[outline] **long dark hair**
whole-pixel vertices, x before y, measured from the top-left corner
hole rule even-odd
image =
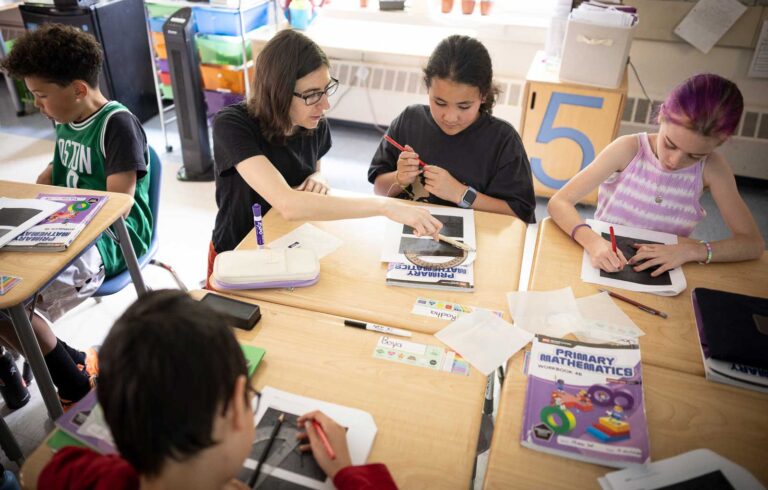
[[[247,104],[249,113],[259,120],[263,134],[268,141],[278,144],[284,144],[287,135],[293,126],[289,115],[296,81],[323,66],[329,66],[328,58],[318,45],[306,36],[296,31],[289,29],[281,31],[271,39],[257,57],[252,95]]]
[[[491,58],[487,50],[482,43],[471,37],[459,35],[453,35],[441,41],[432,53],[424,70],[424,83],[428,89],[431,85],[431,81],[435,77],[479,88],[483,102],[480,107],[480,111],[491,114],[499,91],[493,83],[493,74]]]

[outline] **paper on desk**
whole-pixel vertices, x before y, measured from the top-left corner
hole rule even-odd
[[[549,291],[533,291],[511,292],[507,294],[510,312],[516,326],[533,334],[540,334],[552,337],[562,337],[574,331],[583,321],[581,317],[571,288],[567,287],[562,289]]]
[[[639,465],[608,473],[604,476],[597,479],[603,490],[640,490],[660,488],[733,488],[737,490],[756,490],[765,488],[748,470],[708,449],[698,449],[646,465]]]
[[[413,233],[413,228],[387,219],[385,233],[382,239],[381,262],[397,262],[404,263],[409,261],[404,254],[408,252],[417,253],[428,261],[437,263],[453,259],[455,255],[460,256],[463,252],[457,248],[444,242],[438,242],[430,237],[416,237]],[[440,232],[444,236],[460,241],[474,248],[477,248],[475,232],[474,211],[470,209],[439,207],[426,207],[428,211],[444,225]],[[462,265],[470,265],[476,257],[476,252],[470,252],[467,256]]]
[[[585,282],[624,289],[632,291],[650,293],[666,296],[672,296],[680,293],[688,287],[681,266],[665,272],[656,277],[651,277],[651,268],[637,273],[631,266],[626,266],[623,270],[613,273],[604,272],[599,268],[592,266],[588,252],[584,250],[582,258],[581,279]],[[628,260],[637,252],[633,244],[678,244],[678,237],[672,234],[620,225],[612,225],[606,222],[589,219],[585,221],[594,232],[610,241],[609,228],[613,227],[618,248]]]
[[[673,32],[704,53],[708,53],[717,42],[733,25],[748,8],[737,0],[699,0],[682,21],[675,28]]]
[[[343,244],[343,241],[331,234],[326,232],[315,226],[308,223],[306,223],[268,244],[269,248],[275,250],[289,248],[304,248],[314,251],[319,260],[333,252]]]
[[[478,310],[472,313],[462,316],[447,327],[435,334],[436,337],[456,351],[473,366],[486,376],[503,364],[513,355],[534,338],[532,334],[512,325],[486,310]]]
[[[634,339],[645,334],[615,303],[606,292],[576,299],[576,303],[582,318],[582,321],[574,333],[579,340],[586,342],[596,342],[615,341],[619,339]]]

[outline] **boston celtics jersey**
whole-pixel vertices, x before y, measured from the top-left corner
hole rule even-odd
[[[110,101],[88,118],[81,122],[56,125],[56,143],[53,160],[52,179],[53,185],[82,189],[107,191],[105,135],[108,121],[114,114],[128,109],[116,101]],[[147,174],[137,181],[134,196],[135,202],[128,216],[125,220],[127,229],[137,257],[143,255],[148,249],[152,235],[153,219],[149,205],[148,193],[150,174],[148,151],[144,150],[147,167]],[[95,243],[104,263],[106,276],[111,277],[127,268],[118,244],[106,233]]]

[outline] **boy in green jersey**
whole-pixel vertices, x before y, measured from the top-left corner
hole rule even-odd
[[[56,144],[52,161],[38,177],[36,183],[82,189],[121,192],[133,196],[135,203],[125,218],[127,229],[137,257],[148,251],[152,235],[153,219],[149,206],[148,192],[150,171],[146,137],[139,121],[119,102],[107,100],[99,89],[99,75],[103,60],[102,50],[95,38],[73,27],[47,23],[36,30],[25,34],[17,40],[11,53],[0,65],[12,76],[23,80],[35,99],[35,104],[43,115],[54,121],[56,129]],[[51,284],[38,294],[32,324],[54,382],[64,405],[78,400],[88,392],[98,372],[96,356],[74,349],[57,339],[47,322],[37,312],[54,321],[95,292],[104,280],[127,269],[118,244],[105,233],[94,245],[88,249]],[[9,321],[0,323],[0,336],[5,342],[18,350],[18,342]]]

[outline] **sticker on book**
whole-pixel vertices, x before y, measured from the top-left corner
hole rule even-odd
[[[382,359],[435,370],[469,376],[469,364],[457,353],[441,346],[417,343],[382,335],[374,349],[373,358]]]
[[[412,312],[414,314],[445,320],[454,321],[463,315],[471,313],[475,311],[484,309],[457,303],[435,300],[422,297],[418,297],[413,307]],[[495,310],[486,310],[502,319],[504,312]]]
[[[10,275],[0,275],[0,295],[4,295],[14,287],[21,281],[21,278],[16,276]]]

